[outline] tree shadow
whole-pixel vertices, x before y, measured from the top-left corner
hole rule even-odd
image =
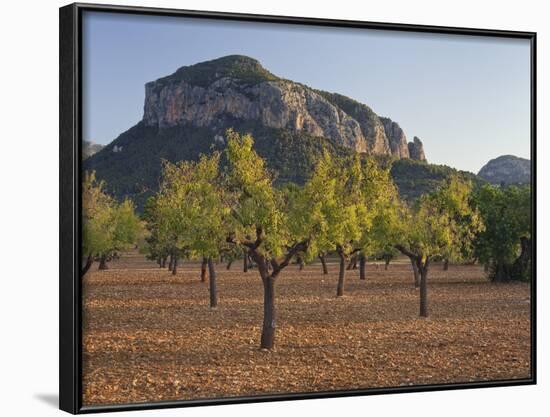
[[[52,407],[57,408],[59,407],[59,398],[58,394],[35,394],[34,397],[35,398],[44,403]]]

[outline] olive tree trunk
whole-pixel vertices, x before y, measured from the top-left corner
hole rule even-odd
[[[420,274],[420,311],[419,313],[421,317],[428,317],[428,294],[427,289],[428,269],[429,263],[426,259],[423,266],[421,261],[419,261],[418,269]]]
[[[218,299],[216,281],[216,275],[215,266],[213,261],[210,256],[207,261],[208,266],[209,280],[210,303],[210,308],[216,308],[218,303]]]
[[[169,257],[169,259],[168,270],[171,271],[173,270],[174,261],[174,257],[172,252]]]
[[[309,239],[299,242],[288,248],[287,252],[282,260],[278,260],[273,257],[268,258],[261,251],[260,247],[263,242],[264,238],[262,227],[258,226],[256,229],[256,241],[238,242],[247,248],[245,255],[245,263],[249,256],[257,265],[262,282],[264,291],[264,312],[260,347],[264,349],[272,349],[274,345],[276,325],[275,302],[275,281],[280,272],[289,265],[291,261],[298,253],[302,253],[306,251],[309,244]],[[231,243],[237,243],[230,237],[226,240]]]
[[[299,266],[299,270],[302,271],[304,268],[305,264],[302,258],[303,257],[298,257],[297,261],[298,261]]]
[[[243,257],[243,272],[248,272],[248,253],[245,251],[244,250]]]
[[[328,270],[326,262],[325,255],[323,254],[318,255],[318,256],[320,260],[321,261],[323,274],[326,275],[328,274]]]
[[[177,270],[179,259],[177,254],[175,253],[173,256],[172,273],[172,275],[176,275],[177,274]]]
[[[443,270],[446,271],[449,269],[449,261],[448,259],[444,259],[443,266]]]
[[[339,276],[337,288],[337,296],[343,296],[344,292],[345,279],[346,271],[346,258],[345,254],[339,251],[338,253],[340,258]]]
[[[357,269],[357,255],[354,255],[351,259],[347,267],[347,270]]]
[[[261,348],[268,349],[272,349],[274,345],[276,325],[275,296],[275,280],[271,275],[267,275],[262,278],[264,293],[264,313],[261,340]]]
[[[359,276],[360,280],[366,280],[366,256],[362,254],[361,255],[359,259]]]
[[[202,258],[201,268],[200,279],[201,277],[201,282],[206,282],[206,277],[207,267],[209,260],[205,257]]]
[[[414,286],[415,288],[419,288],[420,287],[421,279],[419,270],[415,259],[414,258],[410,258],[411,263],[413,271],[414,277]]]
[[[88,256],[86,259],[86,261],[82,268],[81,275],[82,276],[84,276],[88,271],[91,267],[94,261],[94,257],[92,255],[88,255]]]
[[[98,269],[101,270],[106,270],[108,269],[107,260],[107,256],[103,255],[100,258],[99,262],[99,266]]]

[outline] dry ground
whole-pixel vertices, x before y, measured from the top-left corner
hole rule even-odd
[[[300,272],[295,264],[290,266],[280,276],[276,289],[278,324],[274,351],[259,350],[259,341],[262,318],[262,285],[256,269],[243,274],[239,262],[228,272],[222,264],[218,266],[219,308],[209,309],[207,284],[200,282],[198,263],[183,265],[175,277],[136,254],[129,254],[118,261],[112,262],[110,271],[90,271],[84,279],[83,400],[85,405],[236,396],[273,393],[304,392],[420,384],[526,378],[530,376],[530,289],[528,283],[490,284],[479,266],[452,266],[444,272],[440,265],[432,265],[429,284],[430,318],[418,318],[418,290],[413,289],[411,267],[405,262],[391,264],[389,272],[368,264],[366,281],[359,281],[357,271],[348,271],[345,297],[336,299],[337,263],[329,263],[330,275],[323,276],[317,263]]]

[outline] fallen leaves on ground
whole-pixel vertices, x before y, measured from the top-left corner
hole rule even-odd
[[[487,282],[480,266],[452,266],[446,272],[438,265],[432,266],[429,279],[430,318],[418,318],[419,294],[413,286],[412,272],[407,262],[392,264],[387,272],[368,264],[366,281],[359,280],[357,270],[347,271],[346,296],[335,297],[338,272],[337,262],[329,264],[329,275],[322,275],[320,264],[308,265],[302,272],[293,264],[283,271],[276,285],[277,330],[275,348],[269,351],[259,349],[263,307],[262,285],[257,270],[242,273],[237,262],[230,271],[218,264],[219,307],[213,310],[209,308],[208,284],[200,282],[200,265],[194,262],[181,265],[176,277],[134,253],[112,263],[110,271],[90,271],[83,280],[83,401],[85,405],[127,403],[283,393],[357,389],[413,385],[526,378],[530,376],[530,286],[524,283],[494,284]]]

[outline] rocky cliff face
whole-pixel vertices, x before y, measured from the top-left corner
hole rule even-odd
[[[408,145],[408,149],[411,160],[412,159],[420,161],[426,161],[425,152],[424,154],[423,144],[419,138],[415,136],[413,139],[413,142],[409,142]]]
[[[406,136],[404,132],[399,125],[395,122],[388,118],[382,117],[381,120],[385,129],[385,133],[388,139],[391,152],[395,156],[400,159],[408,158],[410,157],[408,144]]]
[[[531,164],[530,160],[510,155],[504,155],[491,160],[480,169],[478,176],[493,184],[507,184],[526,184],[530,183],[531,169]]]
[[[311,136],[324,137],[361,153],[392,155],[398,158],[414,158],[418,155],[421,161],[425,159],[421,145],[413,144],[414,155],[410,153],[411,145],[407,146],[405,134],[398,124],[387,118],[380,118],[367,106],[341,95],[315,90],[301,84],[278,78],[263,68],[257,60],[243,56],[227,56],[219,59],[181,68],[172,75],[147,84],[143,121],[146,126],[163,129],[179,126],[187,126],[212,129],[213,136],[221,134],[236,121],[255,123],[266,127],[294,132],[302,132]]]

